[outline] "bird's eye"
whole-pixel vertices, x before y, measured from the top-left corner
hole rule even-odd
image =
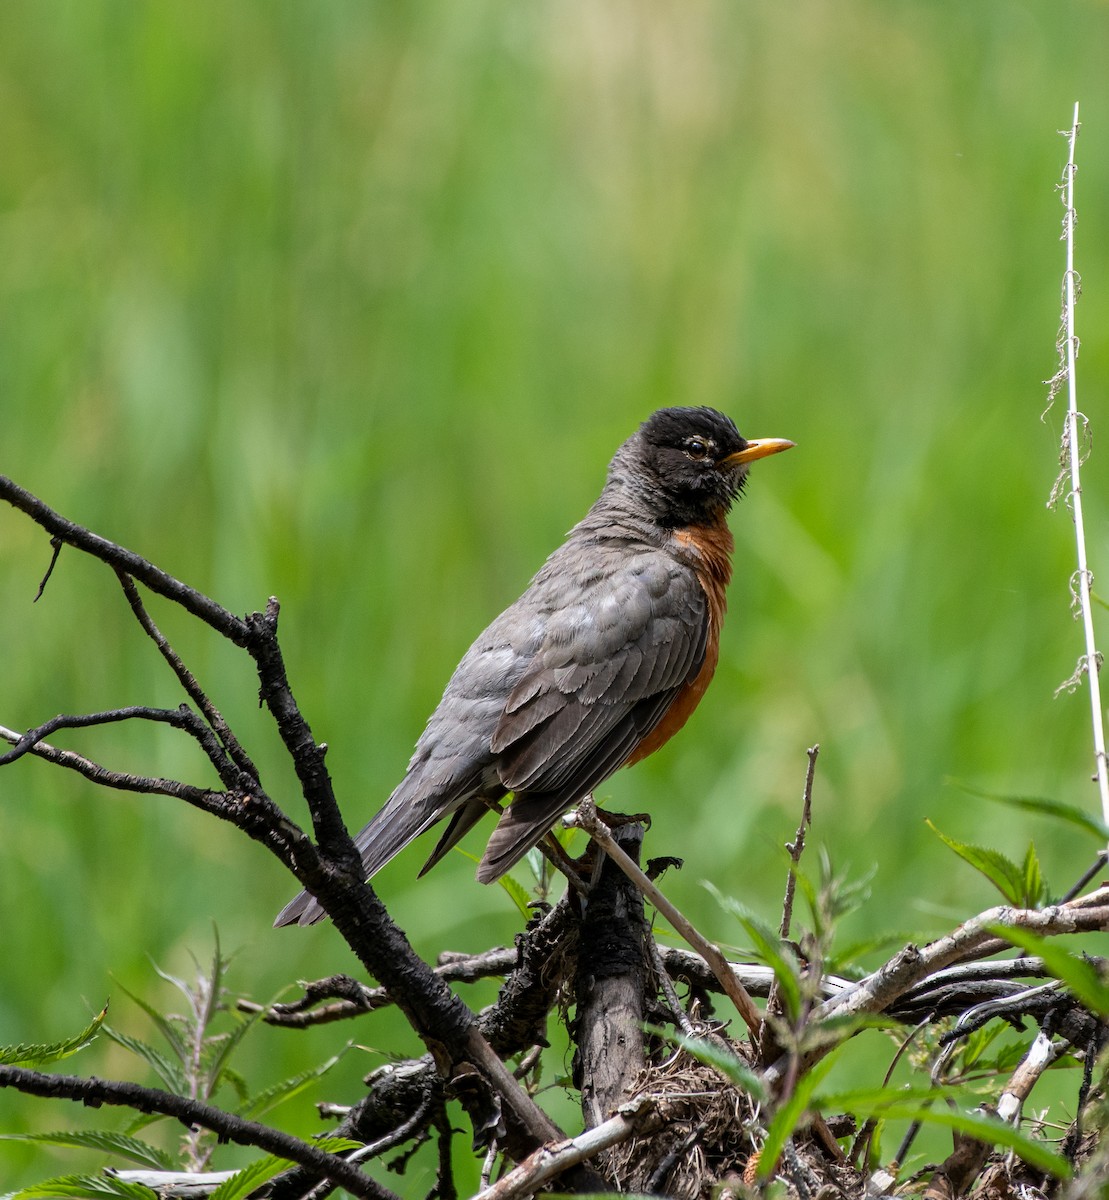
[[[707,443],[702,439],[698,438],[690,438],[685,443],[685,448],[686,452],[693,460],[698,461],[705,459],[708,456],[709,450]]]

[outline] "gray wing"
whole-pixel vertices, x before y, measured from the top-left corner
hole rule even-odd
[[[368,878],[419,835],[450,814],[453,818],[424,869],[434,865],[482,816],[487,802],[517,792],[495,830],[477,875],[485,883],[500,876],[542,837],[560,815],[618,769],[704,663],[708,628],[707,601],[694,573],[660,551],[568,543],[553,554],[524,594],[480,635],[458,666],[416,746],[404,779],[356,840]],[[324,914],[313,898],[302,892],[280,914],[275,924],[314,923]]]
[[[553,588],[541,643],[509,695],[491,740],[497,774],[505,790],[517,793],[490,840],[477,876],[485,883],[500,876],[537,842],[558,817],[621,766],[641,741],[662,720],[676,697],[698,674],[705,660],[709,624],[707,599],[694,573],[661,552],[644,552],[631,558],[624,550],[610,572],[590,570],[575,577],[564,570],[557,577],[565,596]]]

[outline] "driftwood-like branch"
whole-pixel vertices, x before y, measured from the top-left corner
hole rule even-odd
[[[479,1193],[474,1200],[521,1200],[545,1189],[550,1182],[569,1169],[635,1136],[649,1133],[658,1121],[657,1112],[649,1099],[644,1097],[627,1106],[613,1117],[578,1136],[541,1148],[491,1186]]]
[[[922,948],[909,944],[880,969],[832,1000],[826,1001],[816,1013],[817,1019],[856,1014],[882,1012],[932,974],[958,962],[982,958],[1006,949],[1009,944],[991,931],[996,927],[1028,930],[1045,936],[1109,930],[1109,886],[1104,888],[1068,903],[1039,910],[1021,910],[1006,906],[992,908],[965,922],[952,932]]]

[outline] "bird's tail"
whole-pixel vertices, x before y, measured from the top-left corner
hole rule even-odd
[[[571,807],[561,793],[547,794],[540,793],[519,798],[506,806],[485,850],[477,871],[477,881],[488,884],[500,878],[539,842],[560,816]]]
[[[420,799],[413,798],[414,778],[412,774],[405,777],[377,814],[353,840],[361,855],[365,878],[370,878],[413,840],[443,816],[453,806],[444,802],[444,797],[435,795]],[[297,924],[304,926],[315,924],[327,914],[310,892],[302,891],[281,910],[274,922],[275,927]]]

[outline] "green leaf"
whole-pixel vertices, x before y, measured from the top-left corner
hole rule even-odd
[[[999,794],[975,788],[956,780],[949,780],[953,785],[971,795],[1065,821],[1089,832],[1102,842],[1109,841],[1109,826],[1095,816],[1075,806],[1047,798]]]
[[[758,1177],[763,1180],[768,1179],[776,1168],[786,1142],[795,1130],[807,1109],[815,1089],[831,1069],[838,1057],[838,1051],[833,1051],[822,1061],[798,1079],[791,1094],[776,1111],[768,1127],[759,1160]]]
[[[288,1162],[280,1157],[270,1155],[256,1161],[222,1182],[210,1195],[209,1200],[244,1200],[264,1184],[288,1167]]]
[[[991,1043],[1007,1028],[1004,1022],[998,1021],[992,1021],[981,1028],[972,1032],[966,1037],[960,1056],[961,1068],[966,1070],[978,1063]]]
[[[927,1111],[929,1104],[939,1099],[951,1098],[958,1094],[957,1089],[950,1087],[935,1087],[926,1085],[918,1087],[899,1087],[889,1086],[867,1089],[854,1089],[849,1091],[829,1094],[822,1094],[813,1098],[812,1108],[823,1113],[850,1113],[855,1115],[880,1118],[886,1116],[889,1108],[918,1105],[921,1111]]]
[[[1024,892],[1025,873],[1018,865],[997,850],[962,843],[941,832],[930,820],[926,819],[926,823],[939,838],[960,857],[976,869],[994,884],[1008,902],[1016,907],[1028,907],[1028,902]]]
[[[802,992],[800,976],[795,962],[784,953],[777,933],[773,931],[739,901],[722,893],[712,883],[705,883],[707,888],[721,906],[738,919],[753,942],[755,955],[773,970],[782,992],[788,1014],[794,1022],[799,1018],[802,1008]]]
[[[1027,907],[1034,908],[1039,906],[1044,900],[1046,891],[1043,879],[1041,866],[1033,843],[1030,841],[1023,865],[1024,875],[1024,891],[1027,901]]]
[[[127,997],[148,1015],[169,1045],[173,1053],[182,1064],[188,1061],[189,1056],[187,1048],[173,1024],[165,1018],[158,1009],[117,981],[117,984]]]
[[[110,1027],[104,1026],[104,1032],[111,1040],[144,1060],[153,1069],[167,1089],[177,1094],[186,1094],[188,1090],[186,1079],[181,1068],[158,1050],[141,1040],[122,1033]]]
[[[64,1059],[78,1052],[94,1040],[102,1027],[108,1008],[107,1002],[104,1007],[80,1033],[61,1042],[44,1044],[19,1044],[12,1046],[0,1046],[0,1065],[37,1067]]]
[[[944,1106],[932,1108],[916,1103],[897,1103],[876,1105],[872,1109],[860,1103],[851,1109],[841,1109],[838,1105],[839,1100],[850,1100],[851,1093],[841,1097],[828,1096],[824,1099],[838,1111],[852,1111],[858,1117],[875,1116],[890,1119],[914,1120],[949,1127],[988,1143],[1012,1149],[1030,1165],[1065,1180],[1071,1176],[1071,1166],[1065,1158],[1051,1150],[1044,1142],[1021,1132],[1017,1127],[982,1113],[957,1111]]]
[[[61,1131],[42,1133],[10,1134],[0,1134],[0,1140],[26,1141],[58,1146],[79,1147],[116,1155],[136,1164],[156,1170],[174,1170],[175,1160],[165,1151],[125,1134],[108,1131],[87,1130],[83,1131]]]
[[[698,1062],[718,1071],[736,1087],[761,1102],[765,1101],[767,1095],[765,1085],[757,1073],[737,1055],[707,1040],[683,1034],[673,1034],[658,1027],[646,1025],[647,1031],[660,1036],[669,1043],[680,1047]]]
[[[304,1090],[331,1069],[350,1048],[352,1044],[348,1042],[339,1053],[313,1069],[280,1082],[266,1089],[251,1099],[237,1110],[237,1115],[247,1119],[257,1119]]]
[[[529,907],[530,901],[530,896],[526,888],[510,875],[500,876],[499,884],[512,900],[516,907],[525,919],[530,920],[533,915],[532,911]]]
[[[126,1182],[108,1175],[91,1176],[75,1175],[65,1175],[42,1181],[16,1192],[8,1200],[76,1200],[100,1200],[104,1196],[120,1197],[130,1200],[159,1200],[157,1193],[141,1184]]]
[[[218,1048],[212,1060],[207,1066],[208,1084],[206,1091],[207,1096],[213,1095],[226,1075],[235,1076],[229,1065],[230,1057],[246,1035],[263,1016],[261,1011],[244,1019],[239,1018],[230,1033],[215,1043]]]
[[[1109,1017],[1109,985],[1097,967],[1089,960],[1065,950],[1054,941],[1024,930],[993,925],[991,932],[1027,952],[1041,958],[1047,972],[1061,981],[1084,1006],[1101,1018]]]
[[[244,1200],[264,1184],[288,1167],[288,1160],[271,1155],[256,1161],[224,1181],[210,1195],[209,1200]],[[313,1144],[322,1151],[333,1154],[340,1154],[361,1148],[363,1143],[347,1138],[332,1136],[313,1139]]]

